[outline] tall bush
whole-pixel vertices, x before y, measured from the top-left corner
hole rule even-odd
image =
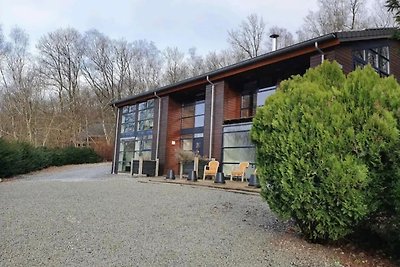
[[[394,210],[395,200],[394,185],[399,182],[398,159],[400,144],[398,124],[400,116],[400,88],[394,77],[382,78],[370,67],[359,69],[345,76],[337,63],[325,62],[320,66],[310,70],[303,76],[296,76],[281,83],[278,92],[266,100],[265,106],[259,109],[253,121],[251,136],[257,147],[257,165],[262,187],[262,194],[273,210],[283,217],[294,219],[304,234],[311,240],[336,240],[350,233],[362,222],[378,213],[387,213]]]

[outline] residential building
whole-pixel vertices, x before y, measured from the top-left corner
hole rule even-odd
[[[357,67],[369,64],[382,76],[393,75],[398,79],[400,78],[400,41],[393,38],[395,28],[380,28],[357,31],[339,32],[329,34],[274,51],[259,56],[251,59],[150,91],[113,102],[118,111],[115,148],[112,173],[127,172],[132,158],[137,159],[141,156],[146,159],[159,159],[159,175],[165,174],[170,168],[177,173],[179,168],[175,154],[179,149],[196,151],[200,155],[220,161],[220,169],[227,174],[236,165],[243,160],[255,164],[255,148],[250,139],[249,134],[253,117],[258,107],[263,105],[266,98],[275,92],[281,81],[297,74],[303,75],[307,69],[317,66],[324,60],[335,60],[341,65],[344,72],[349,73]]]

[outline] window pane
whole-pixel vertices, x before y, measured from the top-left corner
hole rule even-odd
[[[204,115],[200,116],[196,116],[195,119],[195,127],[203,127],[204,125]]]
[[[249,123],[245,124],[240,124],[229,126],[225,126],[224,129],[224,133],[230,132],[245,131],[250,131],[251,127],[252,127],[252,123]]]
[[[387,59],[389,59],[389,47],[387,46],[383,47],[382,46],[381,52],[380,50],[381,55],[385,57]]]
[[[182,142],[182,148],[183,150],[192,151],[192,141],[193,143],[192,139],[183,139]]]
[[[151,158],[151,151],[144,151],[140,154],[142,154],[142,158],[145,160],[150,160]]]
[[[142,141],[141,142],[141,149],[146,150],[151,150],[152,148],[152,140],[144,140]]]
[[[381,58],[380,63],[379,69],[384,72],[387,73],[389,73],[389,61],[383,58]]]
[[[240,162],[245,161],[254,162],[255,160],[255,149],[254,147],[252,148],[224,148],[223,151],[223,158],[224,162]]]
[[[364,55],[363,50],[356,50],[358,51],[354,51],[354,56],[358,58],[359,59],[364,60]]]
[[[231,147],[250,146],[254,146],[254,145],[251,141],[250,136],[250,132],[233,132],[231,133],[224,133],[223,137],[224,144],[223,142],[224,147]]]
[[[202,103],[197,103],[195,107],[195,115],[203,115],[205,112],[205,104],[204,102]]]
[[[135,113],[127,113],[129,114],[124,114],[122,117],[122,123],[134,122],[135,120]]]
[[[126,123],[128,124],[123,124],[121,127],[121,133],[130,133],[134,132],[134,123]]]
[[[258,92],[257,97],[257,106],[263,106],[265,104],[265,100],[274,93],[276,89],[271,89],[273,90],[270,90]]]
[[[133,151],[134,149],[134,142],[132,141],[122,141],[120,144],[120,151]]]
[[[136,110],[136,105],[133,105],[129,106],[129,112],[135,112]]]
[[[151,99],[147,101],[147,107],[150,108],[154,107],[154,99]]]
[[[251,117],[250,116],[250,114],[249,109],[242,109],[241,112],[241,118]]]
[[[145,109],[147,106],[146,102],[141,102],[143,103],[139,103],[138,109],[141,110]]]
[[[151,118],[150,120],[138,121],[137,124],[137,131],[140,131],[149,130],[153,128],[153,121]]]
[[[251,103],[250,95],[243,95],[241,99],[241,108],[247,108],[251,106],[251,105],[250,101]]]
[[[377,60],[377,55],[373,50],[369,50],[368,53],[368,63],[373,67],[378,67]]]

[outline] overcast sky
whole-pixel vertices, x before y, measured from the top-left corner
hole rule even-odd
[[[122,38],[131,41],[142,39],[153,41],[160,50],[168,46],[176,46],[185,52],[191,47],[196,47],[198,52],[202,54],[215,50],[217,51],[227,47],[227,30],[235,28],[247,16],[252,13],[263,16],[268,28],[274,25],[287,28],[294,34],[302,23],[304,17],[310,9],[316,10],[316,0],[299,1],[293,0],[168,0],[111,0],[105,1],[97,0],[0,0],[0,23],[6,35],[13,26],[17,25],[26,30],[30,37],[33,44],[42,36],[47,33],[63,27],[74,27],[82,33],[90,29],[96,29],[112,38],[118,39]]]

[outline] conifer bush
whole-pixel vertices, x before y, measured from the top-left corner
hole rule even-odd
[[[284,218],[293,218],[305,236],[314,241],[337,240],[352,232],[359,224],[378,214],[393,212],[396,205],[394,185],[399,183],[399,150],[400,86],[393,77],[382,78],[370,67],[355,70],[346,77],[337,63],[327,61],[316,68],[308,70],[304,76],[295,76],[281,83],[278,91],[266,100],[265,106],[259,109],[253,121],[251,135],[257,149],[257,173],[261,179],[262,195],[267,201],[271,209]]]
[[[74,147],[58,148],[35,147],[30,144],[22,142],[8,142],[0,137],[0,178],[9,177],[20,174],[22,174],[52,166],[58,166],[72,164],[93,163],[98,162],[102,159],[97,155],[93,149],[89,148],[78,148]]]

